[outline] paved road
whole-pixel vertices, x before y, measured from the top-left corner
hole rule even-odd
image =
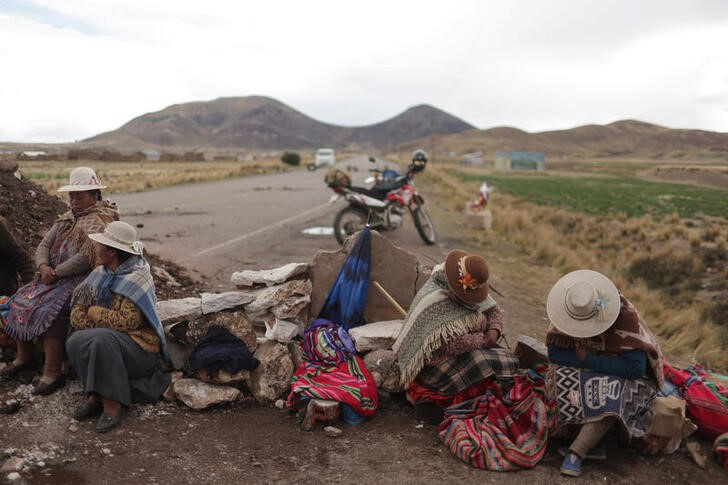
[[[303,228],[331,226],[335,213],[345,206],[342,200],[331,206],[328,201],[333,192],[323,184],[324,170],[300,171],[181,186],[139,193],[117,195],[112,197],[119,205],[124,220],[135,225],[140,224],[140,236],[149,250],[188,268],[193,275],[222,288],[229,286],[230,273],[244,269],[263,269],[295,261],[310,261],[318,249],[334,250],[339,247],[333,236],[309,236],[302,233]],[[386,234],[396,244],[418,254],[427,251],[430,256],[441,257],[441,249],[424,247],[409,216],[403,228]],[[355,184],[362,184],[370,165],[363,156],[337,163],[339,169],[351,166],[359,169],[350,173]]]

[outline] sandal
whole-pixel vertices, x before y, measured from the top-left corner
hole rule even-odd
[[[97,422],[95,429],[97,433],[104,433],[109,431],[120,424],[121,422],[124,411],[123,408],[120,408],[118,413],[115,417],[104,411]]]
[[[89,400],[84,401],[86,402],[75,409],[72,415],[75,420],[79,421],[83,421],[90,418],[100,414],[103,408],[102,404],[100,400],[95,401]]]
[[[64,375],[61,375],[52,382],[48,384],[40,380],[37,385],[33,388],[32,393],[34,395],[40,395],[44,396],[49,395],[62,388],[63,388],[66,382],[66,379]]]

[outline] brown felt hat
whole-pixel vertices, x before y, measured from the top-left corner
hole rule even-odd
[[[459,300],[468,304],[477,304],[482,302],[488,297],[488,288],[489,268],[485,259],[478,255],[470,254],[462,250],[453,250],[446,257],[444,270],[450,292]]]

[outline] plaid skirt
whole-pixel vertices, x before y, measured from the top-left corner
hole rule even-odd
[[[489,377],[495,375],[498,379],[515,377],[518,366],[518,359],[508,348],[495,347],[488,349],[477,349],[460,354],[437,365],[425,365],[415,379],[415,382],[420,385],[432,389],[441,394],[449,395],[456,394]]]

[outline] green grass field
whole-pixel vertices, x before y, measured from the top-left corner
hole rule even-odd
[[[575,178],[559,176],[491,175],[479,175],[457,171],[456,175],[461,179],[467,181],[479,181],[484,179],[499,190],[537,204],[566,208],[594,215],[614,215],[623,211],[628,217],[639,217],[648,213],[658,219],[675,212],[684,218],[699,218],[703,215],[719,217],[726,217],[728,213],[728,191],[680,184],[645,181],[637,178],[615,177],[583,177]]]

